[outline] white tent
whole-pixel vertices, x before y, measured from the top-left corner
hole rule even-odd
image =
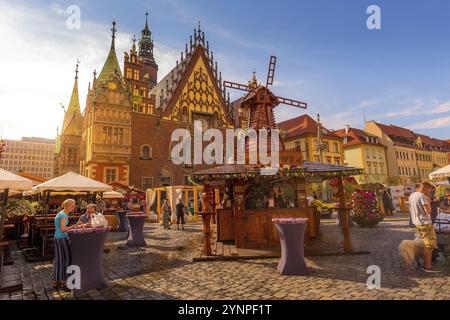
[[[125,196],[119,192],[115,191],[111,191],[103,193],[103,199],[121,199],[125,198]]]
[[[435,180],[443,180],[447,178],[450,178],[450,165],[449,165],[445,167],[433,172],[429,175],[430,179]]]
[[[9,189],[11,193],[27,191],[32,189],[33,185],[32,181],[28,179],[14,174],[10,172],[0,168],[0,191],[4,190]]]
[[[98,192],[98,193],[111,191],[112,187],[108,185],[72,172],[65,173],[66,174],[43,183],[36,186],[32,189],[32,193],[35,194],[43,192],[89,192],[93,193]]]
[[[28,179],[22,177],[0,168],[0,191],[5,192],[3,198],[3,202],[0,208],[1,215],[0,216],[0,242],[3,238],[4,232],[4,225],[6,217],[6,208],[8,197],[8,192],[14,193],[26,191],[31,189],[33,185],[32,181]],[[3,263],[3,251],[0,254],[0,271]]]

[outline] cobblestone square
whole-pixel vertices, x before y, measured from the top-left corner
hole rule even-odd
[[[131,249],[124,246],[123,233],[110,233],[106,246],[110,251],[104,254],[103,266],[108,285],[106,289],[89,291],[75,297],[70,293],[52,290],[51,275],[52,266],[51,262],[27,263],[19,251],[14,252],[15,266],[19,271],[23,284],[23,290],[19,292],[4,293],[0,295],[1,300],[34,299],[40,300],[71,299],[90,299],[94,300],[113,299],[192,299],[196,300],[213,299],[236,300],[242,299],[259,300],[263,299],[290,300],[322,299],[329,300],[358,299],[450,299],[450,269],[448,257],[442,256],[437,265],[443,272],[431,275],[418,271],[405,270],[401,268],[398,253],[398,245],[404,239],[413,239],[414,229],[409,228],[407,220],[382,222],[377,228],[352,228],[351,233],[354,249],[361,251],[371,251],[366,255],[346,255],[315,257],[308,257],[307,262],[311,275],[303,277],[280,276],[276,268],[279,259],[242,260],[203,262],[192,263],[192,259],[197,254],[202,240],[201,223],[190,224],[185,231],[172,230],[164,230],[157,224],[145,224],[145,237],[148,244],[146,248]],[[321,226],[321,236],[324,241],[341,243],[342,238],[341,229],[335,224],[326,223]],[[368,290],[367,285],[367,268],[371,265],[378,265],[381,270],[381,289]]]

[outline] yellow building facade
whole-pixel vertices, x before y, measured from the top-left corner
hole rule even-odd
[[[366,133],[362,130],[353,128],[347,128],[334,132],[339,136],[343,138],[344,144],[343,143],[345,164],[347,165],[364,169],[365,174],[355,177],[359,184],[375,183],[386,184],[388,183],[388,167],[386,153],[386,147],[380,143],[378,137]]]
[[[318,139],[317,135],[318,127],[318,123],[309,116],[307,114],[299,117],[295,118],[279,123],[279,128],[281,129],[286,149],[294,149],[300,147],[302,152],[303,160],[310,162],[321,162],[321,157],[320,153],[317,149]],[[329,164],[340,165],[344,165],[344,150],[342,138],[331,131],[321,126],[322,133],[321,136],[324,149],[322,153],[323,163]]]

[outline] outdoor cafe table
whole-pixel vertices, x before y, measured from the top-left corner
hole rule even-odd
[[[129,226],[128,220],[126,217],[128,211],[118,211],[116,212],[119,218],[119,227],[117,231],[120,232],[128,232]]]
[[[80,288],[74,290],[74,293],[82,292],[90,290],[106,288],[106,282],[104,276],[102,265],[102,258],[104,250],[104,245],[110,228],[97,227],[99,228],[92,228],[74,229],[68,232],[71,243],[72,260],[70,265],[79,266],[81,273],[81,281]]]
[[[277,270],[283,275],[305,275],[309,274],[304,257],[304,239],[305,229],[310,219],[300,218],[278,218],[271,221],[276,225],[279,234],[282,252],[281,258],[279,262]]]
[[[141,247],[147,245],[144,238],[143,234],[143,230],[146,217],[145,213],[141,212],[130,212],[125,216],[128,218],[130,227],[129,230],[129,234],[127,244],[127,246],[132,247]]]

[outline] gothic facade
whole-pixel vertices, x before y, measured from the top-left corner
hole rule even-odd
[[[174,165],[171,159],[171,150],[174,144],[171,140],[172,132],[179,128],[185,128],[193,134],[195,120],[201,120],[204,128],[215,128],[222,130],[234,127],[233,112],[212,52],[203,32],[198,28],[191,37],[175,66],[162,80],[158,81],[158,67],[153,54],[153,39],[146,20],[138,45],[134,37],[132,48],[124,56],[123,75],[119,64],[115,49],[116,26],[113,22],[111,49],[102,70],[97,79],[96,73],[89,89],[84,113],[72,106],[72,100],[78,100],[78,91],[74,89],[69,107],[66,113],[64,122],[74,119],[70,124],[74,129],[62,131],[58,138],[56,165],[59,169],[58,176],[70,170],[78,172],[88,177],[107,183],[118,182],[144,189],[161,186],[188,184],[187,177],[191,172],[204,168],[206,165]],[[77,78],[74,86],[78,88]]]

